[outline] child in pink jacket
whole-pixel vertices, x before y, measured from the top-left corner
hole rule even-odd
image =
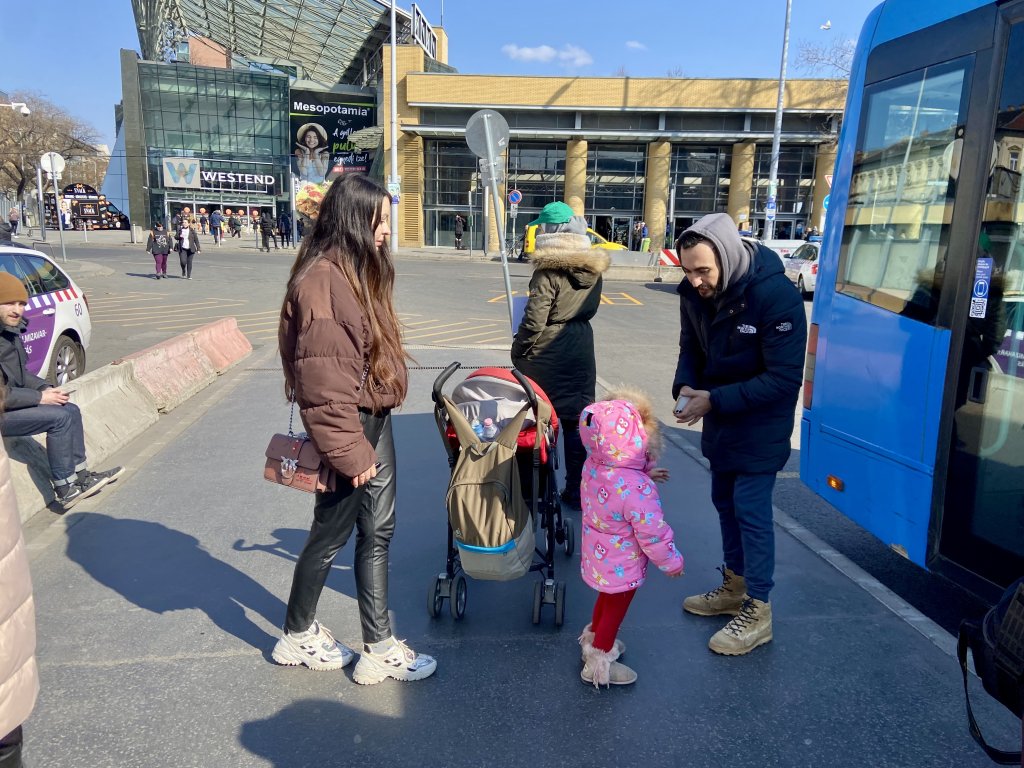
[[[674,543],[674,533],[663,517],[660,499],[654,483],[668,480],[668,470],[653,467],[659,436],[649,400],[638,392],[610,393],[609,399],[589,405],[581,414],[579,430],[588,454],[583,470],[581,487],[582,523],[581,572],[585,582],[599,592],[591,620],[579,638],[584,666],[580,676],[586,683],[627,685],[636,681],[636,672],[615,660],[624,652],[624,644],[615,638],[637,588],[645,581],[649,560],[670,577],[682,575],[684,562]]]

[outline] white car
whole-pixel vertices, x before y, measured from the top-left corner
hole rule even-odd
[[[777,252],[784,261],[792,256],[792,254],[805,244],[804,240],[797,239],[793,240],[766,240],[762,243],[767,247]]]
[[[28,294],[28,303],[24,315],[27,325],[22,335],[27,357],[26,366],[31,373],[47,379],[54,385],[63,385],[85,373],[86,353],[91,336],[91,323],[88,305],[84,292],[54,261],[41,252],[18,246],[0,246],[0,271],[12,274],[25,284]]]
[[[804,297],[814,294],[818,269],[818,258],[820,243],[807,242],[798,248],[784,260],[786,275],[797,287]]]

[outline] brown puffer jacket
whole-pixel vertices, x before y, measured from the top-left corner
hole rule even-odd
[[[371,335],[368,322],[350,285],[339,267],[328,259],[321,259],[303,276],[285,305],[279,330],[279,349],[287,379],[294,382],[296,399],[304,426],[318,451],[341,476],[352,478],[369,469],[377,460],[373,448],[364,435],[358,409],[372,410],[372,402],[366,387],[361,384],[364,368],[370,352]],[[399,405],[397,393],[381,391],[382,408],[391,408]],[[408,375],[403,367],[401,377]]]
[[[35,657],[36,637],[34,605],[28,562],[7,454],[0,441],[0,737],[5,736],[26,721],[34,707],[39,687],[38,674]]]

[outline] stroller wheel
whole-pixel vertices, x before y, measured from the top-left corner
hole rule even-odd
[[[468,587],[465,575],[460,572],[455,577],[452,583],[451,596],[449,605],[451,616],[456,620],[461,620],[464,616],[467,598]]]
[[[575,548],[575,534],[571,519],[564,517],[562,526],[563,538],[562,544],[564,553],[566,557],[570,557],[574,554]]]
[[[539,581],[535,583],[532,618],[532,623],[536,625],[539,624],[540,620],[541,610],[543,598],[543,582]]]
[[[565,609],[565,591],[566,587],[564,582],[557,582],[555,589],[554,623],[557,628],[563,625]]]
[[[441,576],[437,576],[430,585],[428,589],[428,604],[427,602],[428,613],[431,618],[437,618],[440,614],[445,597],[444,583],[445,579]]]

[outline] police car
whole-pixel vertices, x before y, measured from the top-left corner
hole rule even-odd
[[[23,281],[28,293],[28,302],[24,315],[27,325],[22,337],[26,352],[28,370],[58,386],[77,378],[85,372],[86,352],[91,336],[91,324],[87,299],[79,286],[45,254],[27,248],[3,245],[0,249],[0,271],[8,272]]]

